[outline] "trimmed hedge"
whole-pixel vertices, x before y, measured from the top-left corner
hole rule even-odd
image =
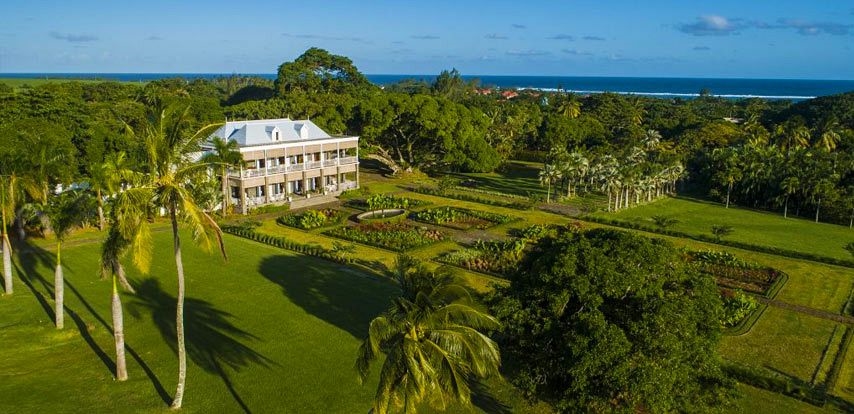
[[[447,198],[471,202],[500,207],[522,210],[528,210],[532,208],[533,204],[529,202],[522,202],[504,201],[482,197],[472,194],[449,192],[443,192],[435,188],[422,186],[418,187],[407,187],[406,189],[413,192],[423,194]]]
[[[852,341],[854,341],[854,327],[848,326],[841,342],[840,347],[830,371],[828,374],[826,381],[826,388],[829,392],[833,392],[839,379],[839,373],[845,360],[848,351],[851,346]]]
[[[690,239],[710,243],[782,256],[791,258],[808,260],[823,263],[847,267],[854,268],[854,261],[813,254],[774,247],[769,246],[757,245],[749,243],[730,240],[718,240],[714,236],[703,234],[694,234],[678,231],[658,228],[638,223],[630,222],[614,219],[602,218],[588,215],[578,217],[581,220],[630,229],[638,230],[670,236]]]
[[[774,376],[756,369],[744,366],[731,364],[724,364],[722,368],[729,376],[740,382],[759,388],[789,396],[819,407],[823,407],[827,401],[827,395],[821,390],[814,387],[779,376]]]
[[[348,264],[354,263],[354,259],[350,257],[346,257],[336,253],[332,249],[327,249],[317,245],[304,244],[292,241],[282,237],[259,233],[251,229],[229,226],[225,226],[221,228],[223,232],[276,247],[310,256],[318,257],[339,263]]]

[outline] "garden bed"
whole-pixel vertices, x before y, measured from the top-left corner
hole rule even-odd
[[[352,226],[346,226],[332,229],[323,233],[327,235],[359,243],[391,250],[400,252],[427,245],[444,240],[445,236],[441,231],[418,227],[405,223],[368,223]]]
[[[312,209],[297,213],[284,215],[275,220],[279,224],[300,229],[305,230],[334,226],[342,223],[346,217],[348,213],[335,209]]]
[[[440,255],[436,260],[440,262],[474,271],[504,278],[508,277],[511,273],[517,269],[524,254],[527,243],[524,239],[512,239],[505,241],[487,241],[479,240],[468,247]]]
[[[417,221],[451,228],[460,230],[479,229],[485,229],[500,224],[505,224],[519,219],[505,215],[474,210],[452,207],[438,207],[424,210],[411,214],[410,218]]]
[[[768,267],[744,261],[727,252],[702,251],[704,252],[692,252],[688,254],[690,260],[696,263],[701,272],[713,276],[720,287],[725,288],[739,290],[766,297],[771,298],[779,291],[781,283],[785,282],[785,275],[781,271]]]

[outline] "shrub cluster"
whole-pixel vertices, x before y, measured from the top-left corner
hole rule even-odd
[[[340,263],[349,264],[354,262],[353,258],[339,251],[328,249],[318,245],[302,244],[282,237],[259,233],[251,229],[235,226],[221,226],[223,232],[284,249],[311,256],[322,258]]]
[[[324,233],[331,236],[355,242],[401,252],[443,240],[445,235],[440,231],[417,227],[404,223],[368,223],[355,226],[346,226],[332,229]]]
[[[639,230],[661,234],[675,237],[686,238],[710,243],[714,243],[727,246],[798,259],[803,259],[818,262],[854,268],[854,260],[849,260],[841,259],[810,253],[796,251],[769,246],[758,245],[744,242],[730,240],[718,239],[712,235],[702,234],[693,234],[680,231],[665,229],[661,229],[640,223],[587,215],[582,217],[582,220],[608,225]]]
[[[722,289],[723,309],[723,314],[721,318],[722,325],[726,327],[734,327],[747,317],[758,307],[758,302],[752,297],[739,290],[736,290]]]
[[[352,199],[345,202],[346,206],[366,211],[371,210],[396,209],[405,209],[428,205],[430,202],[387,194],[375,194],[363,199]]]
[[[312,209],[296,214],[290,214],[282,216],[277,219],[277,223],[288,226],[303,229],[305,230],[339,224],[345,219],[347,213],[334,209],[330,209],[316,210]]]

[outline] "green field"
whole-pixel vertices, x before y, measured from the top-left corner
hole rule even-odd
[[[792,218],[784,219],[782,215],[732,207],[728,209],[717,203],[680,198],[668,198],[648,204],[613,213],[599,212],[596,216],[606,218],[612,218],[654,226],[651,217],[658,215],[671,217],[679,221],[667,229],[693,234],[703,234],[710,235],[711,225],[728,225],[733,227],[734,232],[724,238],[730,240],[808,253],[842,259],[852,259],[852,255],[843,248],[848,243],[854,241],[854,230],[842,226]]]
[[[25,86],[35,87],[47,84],[72,82],[93,83],[103,82],[107,80],[91,79],[78,79],[56,78],[4,78],[0,77],[0,82],[8,85],[14,88],[19,88]]]
[[[191,360],[185,402],[187,412],[237,412],[244,406],[256,412],[275,412],[286,406],[295,412],[365,412],[373,392],[372,385],[358,386],[352,368],[356,349],[370,319],[383,310],[395,289],[389,283],[315,259],[290,254],[228,236],[229,263],[191,248],[186,249],[188,350]],[[15,381],[2,380],[0,412],[64,412],[69,407],[85,407],[88,412],[160,411],[166,407],[177,379],[177,358],[169,344],[173,342],[175,276],[167,233],[157,234],[156,260],[150,276],[133,275],[139,294],[124,296],[130,380],[120,384],[112,380],[113,350],[109,316],[109,283],[95,277],[97,245],[91,244],[67,250],[63,256],[67,265],[67,321],[65,331],[54,330],[49,314],[52,281],[51,258],[43,254],[28,254],[18,263],[30,288],[20,281],[15,296],[0,299],[0,313],[5,317],[0,339],[8,353],[0,362],[0,372],[14,376]]]

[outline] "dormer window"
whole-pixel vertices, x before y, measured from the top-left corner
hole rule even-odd
[[[309,137],[309,133],[308,128],[306,124],[300,124],[298,128],[300,139],[308,139]]]
[[[278,127],[274,127],[274,128],[271,133],[274,142],[275,141],[280,141],[281,139],[281,133]]]

